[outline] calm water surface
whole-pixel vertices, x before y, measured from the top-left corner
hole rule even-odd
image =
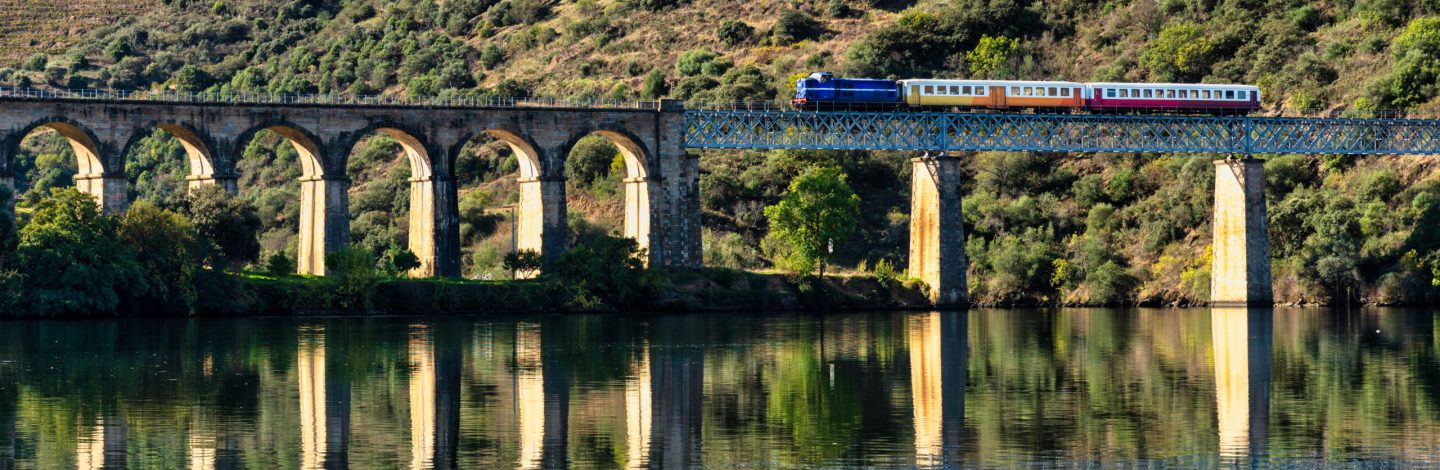
[[[1183,466],[1253,465],[1440,465],[1440,315],[1420,310],[1329,311],[1289,309],[1063,310],[851,314],[821,317],[786,315],[614,315],[468,319],[390,318],[0,322],[0,468],[433,468],[933,467],[1101,464]]]

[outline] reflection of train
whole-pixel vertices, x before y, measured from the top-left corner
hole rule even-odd
[[[1046,81],[966,80],[919,79],[903,80],[837,78],[827,72],[818,72],[797,80],[793,105],[807,109],[885,107],[1015,109],[1032,109],[1038,111],[1087,111],[1110,112],[1150,111],[1194,112],[1218,114],[1243,113],[1259,109],[1259,87],[1245,85],[1117,83],[1089,83]]]

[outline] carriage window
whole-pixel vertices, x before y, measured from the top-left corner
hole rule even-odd
[[[1071,89],[1069,88],[1063,88],[1059,91],[1061,91],[1061,96],[1064,97],[1070,97],[1071,95]]]
[[[988,88],[982,87],[977,87],[979,86],[975,87],[976,95],[979,96],[986,96]]]
[[[1204,99],[1210,99],[1211,97],[1211,91],[1209,90],[1202,90],[1201,93],[1201,98]]]
[[[1051,96],[1059,96],[1057,87],[1051,87],[1049,88],[1048,89],[1048,95]]]
[[[962,89],[962,94],[969,95],[973,94],[972,93],[972,87],[970,86],[963,86]]]
[[[1105,97],[1108,98],[1115,98],[1116,94],[1114,89],[1105,89]]]
[[[1013,96],[1019,96],[1020,94],[1020,89],[1019,87],[1011,86],[1010,89],[1009,94]]]
[[[1121,98],[1126,98],[1130,97],[1130,90],[1128,89],[1122,89],[1118,91]]]
[[[1153,98],[1153,90],[1149,89],[1144,89],[1146,90],[1143,90],[1142,94],[1144,98]]]
[[[927,94],[934,94],[934,87],[930,85],[926,85],[928,86],[924,86],[924,93]]]
[[[1235,97],[1234,91],[1232,90],[1229,90],[1225,91],[1225,99],[1229,99],[1233,100]]]
[[[960,87],[958,86],[950,86],[949,89],[950,94],[955,95],[961,94],[960,93]]]
[[[1199,91],[1197,90],[1190,90],[1187,96],[1191,99],[1198,99],[1199,97]]]
[[[1175,90],[1165,90],[1165,97],[1168,98],[1176,98],[1176,94]]]

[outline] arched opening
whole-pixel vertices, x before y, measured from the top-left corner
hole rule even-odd
[[[254,129],[243,134],[237,143],[239,147],[237,166],[239,195],[255,208],[261,219],[260,239],[262,260],[270,260],[274,254],[281,254],[294,265],[299,274],[323,275],[325,271],[324,256],[327,250],[343,246],[348,239],[348,216],[345,212],[346,197],[344,179],[328,180],[315,139],[296,126],[275,125]]]
[[[582,244],[587,237],[604,234],[635,239],[641,249],[649,249],[651,240],[650,227],[650,188],[644,148],[630,136],[616,131],[598,130],[573,140],[566,156],[567,203],[570,225],[575,236],[572,242]]]
[[[123,211],[125,201],[124,178],[106,173],[97,143],[90,133],[74,124],[58,120],[38,123],[26,129],[7,151],[12,157],[8,167],[11,181],[21,214],[40,199],[49,195],[51,189],[73,185],[82,191],[94,196],[102,210],[113,212]]]
[[[162,207],[172,207],[188,193],[188,189],[210,184],[219,184],[232,193],[236,190],[234,178],[218,178],[209,147],[199,135],[183,126],[172,124],[158,124],[148,133],[139,133],[126,144],[122,153],[128,184],[128,201],[146,200]]]
[[[347,175],[350,180],[350,221],[352,244],[367,250],[396,270],[408,270],[410,275],[420,277],[437,275],[437,243],[435,229],[437,214],[434,181],[429,152],[420,140],[411,134],[395,128],[380,128],[358,138],[347,162]],[[418,267],[409,265],[401,250],[414,254]],[[406,163],[399,163],[401,156]]]
[[[493,129],[480,133],[465,143],[456,155],[453,166],[458,196],[461,272],[464,277],[474,279],[507,279],[512,276],[523,277],[534,273],[512,272],[504,267],[504,258],[514,251],[544,252],[546,226],[545,219],[546,207],[543,187],[547,185],[542,176],[539,152],[526,138],[517,132],[501,129]]]

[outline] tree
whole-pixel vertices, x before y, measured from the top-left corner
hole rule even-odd
[[[649,293],[653,283],[644,271],[644,253],[634,239],[608,236],[598,236],[574,247],[556,260],[551,271],[546,274],[602,300],[611,308],[621,308],[639,305]]]
[[[510,253],[505,256],[503,263],[504,268],[513,272],[517,278],[526,277],[531,277],[540,271],[543,267],[543,259],[539,252],[532,250],[522,250]]]
[[[976,47],[965,54],[966,64],[972,77],[990,79],[1008,77],[1014,73],[1010,63],[1020,49],[1018,39],[1003,37],[992,37],[988,35],[983,35]]]
[[[187,64],[182,67],[172,76],[171,81],[172,86],[178,91],[191,92],[196,92],[205,90],[212,84],[213,78],[204,70],[193,64]]]
[[[124,297],[135,291],[144,292],[149,288],[133,249],[120,241],[118,236],[119,224],[116,218],[101,213],[92,197],[72,188],[53,189],[50,197],[41,199],[30,220],[21,231],[15,266],[25,266],[27,295],[25,300],[31,313],[43,316],[66,315],[90,315],[115,312]]]
[[[611,163],[618,154],[618,150],[610,140],[602,136],[596,135],[589,135],[579,140],[572,149],[566,161],[566,175],[579,186],[588,187],[605,178],[610,173]]]
[[[669,92],[669,87],[666,81],[664,72],[658,69],[650,72],[645,79],[640,96],[645,99],[658,99],[666,96]]]
[[[771,234],[790,248],[791,266],[808,273],[811,267],[818,264],[822,277],[825,263],[828,258],[830,244],[836,241],[843,241],[854,231],[859,212],[860,199],[846,181],[847,177],[838,168],[822,167],[809,170],[792,180],[787,191],[778,204],[764,208],[764,212],[770,224]]]
[[[136,307],[152,312],[182,313],[192,311],[198,298],[197,287],[199,278],[203,273],[203,266],[209,256],[209,242],[201,237],[194,225],[181,214],[162,209],[142,199],[131,206],[120,221],[118,238],[132,249],[145,277],[147,289],[134,289],[131,294],[139,301]]]
[[[417,255],[407,249],[397,246],[392,246],[385,251],[381,260],[382,265],[382,269],[388,276],[396,276],[421,267],[420,261]]]
[[[234,270],[242,268],[244,264],[258,260],[260,249],[258,234],[261,229],[261,221],[254,207],[243,200],[234,196],[218,185],[207,185],[191,189],[181,206],[180,210],[194,226],[199,235],[214,247],[214,265]]]
[[[1195,81],[1209,72],[1214,44],[1206,37],[1204,28],[1194,23],[1174,22],[1165,26],[1140,57],[1140,63],[1150,71],[1152,78],[1156,81]]]
[[[1424,17],[1413,20],[1402,33],[1391,42],[1391,52],[1395,59],[1388,81],[1387,93],[1390,105],[1400,108],[1407,108],[1426,102],[1440,92],[1440,85],[1435,84],[1440,78],[1440,17]]]

